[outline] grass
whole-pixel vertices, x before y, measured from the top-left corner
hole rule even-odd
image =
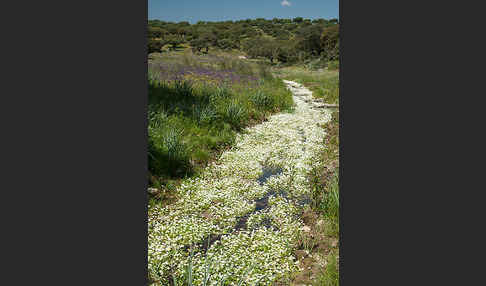
[[[326,70],[314,71],[299,67],[287,67],[278,69],[273,72],[279,77],[298,82],[313,91],[313,97],[322,98],[326,103],[335,104],[339,104],[339,71],[330,69]],[[333,62],[332,67],[335,67],[337,64]]]
[[[291,94],[280,79],[273,77],[266,67],[259,64],[245,62],[230,56],[199,55],[177,52],[160,55],[149,63],[149,83],[148,87],[149,101],[148,123],[149,129],[149,186],[167,191],[167,184],[175,180],[195,175],[223,151],[231,147],[238,132],[243,132],[245,127],[261,122],[271,114],[282,111],[292,111],[293,103]]]
[[[318,249],[316,252],[326,257],[326,267],[317,276],[314,285],[339,285],[339,259],[337,254],[339,250],[338,244],[339,238],[339,112],[333,112],[331,121],[326,124],[325,127],[327,134],[324,144],[328,147],[321,155],[320,159],[324,162],[323,166],[314,169],[311,176],[314,188],[313,197],[313,211],[323,220],[324,228],[320,239],[328,241],[327,247]],[[336,241],[333,246],[333,241]]]
[[[327,258],[326,269],[317,276],[316,281],[312,284],[315,286],[330,286],[339,285],[339,265],[338,256],[336,251],[334,251],[329,254]]]

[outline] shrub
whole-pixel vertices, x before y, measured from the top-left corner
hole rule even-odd
[[[149,39],[148,42],[148,54],[156,52],[160,52],[162,47],[164,44],[163,42],[159,40]]]

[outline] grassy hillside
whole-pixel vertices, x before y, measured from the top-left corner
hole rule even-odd
[[[194,52],[201,53],[207,53],[211,50],[216,49],[227,51],[235,51],[243,52],[252,58],[265,58],[274,63],[293,64],[319,58],[324,67],[327,62],[337,60],[339,53],[339,22],[335,19],[328,20],[324,19],[309,20],[298,17],[293,19],[277,19],[269,20],[263,19],[217,22],[199,22],[192,25],[187,22],[174,23],[155,20],[148,21],[148,53],[175,50],[182,45],[189,45]]]

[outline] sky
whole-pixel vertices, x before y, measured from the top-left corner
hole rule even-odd
[[[320,18],[329,19],[335,18],[339,20],[339,0],[148,0],[148,20],[156,19],[166,21],[175,22],[186,21],[192,24],[198,21],[219,21],[249,19],[262,18],[268,19],[279,18],[291,18],[300,17],[312,19]]]

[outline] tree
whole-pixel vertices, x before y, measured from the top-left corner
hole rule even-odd
[[[337,24],[339,23],[338,19],[334,18],[328,21],[330,22],[328,23]]]
[[[162,38],[166,33],[166,31],[159,27],[155,27],[149,26],[148,29],[148,38]]]
[[[324,19],[320,18],[319,19],[315,19],[311,22],[314,23],[321,24],[325,24],[328,22]]]
[[[290,37],[290,33],[287,31],[283,29],[276,29],[272,35],[278,39],[281,40],[288,40]]]
[[[193,52],[201,52],[201,49],[205,47],[205,43],[203,39],[201,38],[194,38],[190,43],[190,44],[192,47]]]
[[[297,17],[292,20],[294,21],[292,22],[299,23],[303,22],[303,18],[301,17]]]
[[[278,59],[281,48],[280,49],[281,43],[269,38],[265,37],[261,37],[257,38],[252,38],[245,41],[243,45],[243,48],[246,52],[251,58],[264,57],[270,59],[271,63]]]
[[[278,55],[278,60],[283,63],[292,63],[297,61],[297,51],[292,43],[288,42],[281,45],[280,51]]]
[[[231,40],[227,38],[218,41],[218,45],[221,49],[225,50],[229,50],[236,47],[235,43]]]
[[[217,38],[214,33],[210,32],[206,32],[202,34],[201,37],[202,42],[201,42],[203,46],[206,50],[205,52],[207,53],[209,52],[209,48],[211,45],[216,46],[217,46],[218,42],[217,43]]]
[[[314,55],[319,55],[322,50],[321,43],[321,35],[324,28],[320,25],[315,24],[317,25],[313,25],[301,28],[297,32],[297,34],[300,48],[305,52],[310,53]]]
[[[166,42],[167,43],[171,45],[170,49],[175,50],[180,44],[184,43],[184,41],[182,37],[178,35],[171,35],[167,37]]]
[[[148,42],[148,54],[155,52],[160,52],[163,45],[164,45],[163,41],[159,40],[149,39]]]
[[[320,38],[320,42],[321,48],[323,52],[327,59],[332,60],[334,60],[338,58],[339,54],[339,25],[335,25],[325,29],[322,33]]]

